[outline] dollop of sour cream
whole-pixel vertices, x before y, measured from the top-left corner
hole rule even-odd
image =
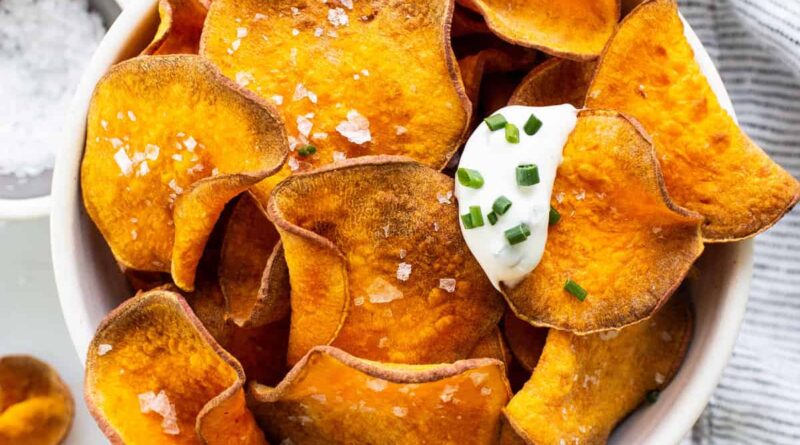
[[[563,148],[577,121],[577,111],[573,106],[567,104],[547,107],[508,106],[493,113],[502,115],[507,122],[519,128],[519,143],[508,142],[503,128],[493,131],[483,121],[470,137],[460,159],[459,168],[475,170],[483,177],[484,183],[480,188],[470,188],[455,180],[455,191],[461,215],[468,214],[471,206],[480,206],[485,225],[469,229],[460,221],[462,234],[469,248],[495,287],[499,290],[501,282],[508,287],[514,287],[537,266],[543,254],[547,238],[551,196],[558,167],[562,160]],[[518,166],[532,164],[537,165],[540,182],[530,186],[521,186],[517,184],[516,171]],[[502,196],[511,201],[511,207],[503,214],[498,216],[497,223],[492,225],[487,217],[496,199]],[[505,231],[523,223],[529,227],[530,234],[525,241],[512,245],[505,235]],[[533,136],[525,133],[524,126],[533,113],[543,124]]]

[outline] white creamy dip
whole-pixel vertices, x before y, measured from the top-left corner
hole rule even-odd
[[[470,250],[496,288],[500,289],[500,282],[511,287],[515,286],[538,265],[543,254],[547,238],[551,196],[557,169],[561,162],[563,148],[577,121],[577,109],[568,104],[546,107],[508,106],[497,111],[492,115],[500,114],[509,122],[519,128],[519,143],[509,143],[503,128],[493,131],[483,121],[468,140],[460,160],[459,167],[478,171],[483,178],[483,185],[478,189],[465,186],[456,178],[455,185],[455,195],[458,199],[460,215],[469,214],[471,206],[480,206],[484,226],[467,229],[460,219],[463,236]],[[540,182],[531,186],[521,186],[517,184],[516,171],[518,165],[533,164],[537,166]],[[522,223],[530,228],[530,234],[526,240],[512,246],[504,232]],[[496,224],[492,225],[487,217],[496,199],[503,196],[512,202],[511,207],[503,214],[498,216]],[[524,126],[533,113],[543,124],[533,136],[526,134]]]

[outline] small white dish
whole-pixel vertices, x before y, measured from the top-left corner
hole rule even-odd
[[[157,25],[156,4],[154,0],[130,2],[112,27],[95,54],[76,93],[65,128],[64,143],[58,155],[53,182],[53,201],[51,227],[53,265],[63,313],[74,345],[81,359],[85,359],[87,347],[97,326],[106,314],[130,295],[130,290],[105,243],[86,214],[81,201],[79,182],[80,163],[84,145],[86,119],[91,95],[96,83],[112,64],[136,54],[149,40]],[[654,405],[641,408],[622,423],[611,437],[610,444],[637,444],[670,445],[677,443],[687,432],[701,413],[716,385],[733,348],[746,305],[752,269],[753,241],[729,244],[709,245],[697,265],[699,277],[691,283],[696,318],[694,338],[682,368]],[[697,57],[723,105],[732,112],[732,107],[718,74],[693,32],[687,27],[687,36],[696,49]]]

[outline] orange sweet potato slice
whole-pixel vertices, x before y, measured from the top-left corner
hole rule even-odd
[[[547,329],[536,327],[531,325],[515,316],[513,311],[506,311],[504,318],[504,334],[509,348],[512,355],[523,368],[529,372],[533,371],[538,361],[543,350],[548,331]]]
[[[521,82],[514,92],[509,100],[509,105],[548,106],[569,103],[578,108],[583,107],[584,100],[596,66],[595,62],[582,62],[556,58],[552,58],[533,69]]]
[[[650,319],[623,329],[585,336],[579,336],[562,331],[550,330],[541,358],[530,379],[505,408],[504,415],[508,422],[503,428],[504,443],[516,443],[509,436],[516,436],[526,444],[557,444],[562,439],[565,443],[604,444],[614,426],[642,402],[650,391],[663,389],[679,369],[691,338],[692,320],[688,299],[676,296]]]
[[[287,125],[293,151],[284,170],[254,191],[262,203],[266,203],[267,194],[273,185],[293,171],[302,171],[340,159],[372,154],[406,155],[434,168],[443,168],[457,149],[465,134],[470,116],[470,105],[464,93],[450,45],[449,30],[453,6],[451,1],[417,2],[323,2],[215,0],[210,9],[201,41],[201,54],[217,65],[224,74],[262,97],[275,102]],[[316,148],[316,153],[303,156],[299,150],[309,143]]]
[[[620,16],[620,0],[562,0],[558,1],[540,0],[459,0],[460,3],[482,14],[491,30],[500,37],[514,44],[535,48],[552,55],[577,60],[593,59],[600,55],[606,43],[613,33]]]
[[[673,204],[666,193],[653,147],[637,126],[621,114],[607,111],[586,111],[580,113],[577,123],[564,148],[563,161],[557,172],[551,204],[561,215],[560,221],[549,229],[545,252],[537,268],[515,287],[505,290],[508,302],[518,317],[536,326],[556,328],[582,334],[623,327],[648,317],[673,293],[704,248],[700,234],[701,217]],[[568,278],[589,292],[583,302],[564,289]]]
[[[471,359],[443,365],[391,365],[362,360],[332,347],[321,346],[313,349],[300,361],[281,384],[274,388],[261,385],[251,385],[248,392],[253,400],[252,406],[260,424],[273,443],[322,444],[338,443],[357,444],[373,444],[377,443],[410,444],[433,442],[444,444],[493,444],[498,439],[500,412],[511,396],[502,363],[491,359]]]
[[[250,93],[239,91],[210,64],[197,56],[175,55],[155,57],[140,57],[118,64],[98,83],[89,110],[86,145],[81,172],[83,200],[88,213],[106,240],[119,263],[126,267],[142,271],[171,272],[174,281],[183,290],[193,289],[195,271],[207,239],[226,202],[275,171],[282,165],[288,150],[281,120],[266,104]]]
[[[199,44],[207,9],[199,0],[159,0],[158,7],[160,22],[153,40],[144,50],[142,54],[155,55],[180,54],[197,54],[199,50]]]
[[[282,253],[282,248],[276,246],[279,242],[279,235],[258,204],[249,194],[244,194],[236,204],[226,226],[219,268],[219,281],[227,303],[229,318],[239,326],[248,327],[255,327],[285,318],[289,310],[289,297],[287,285],[288,275]],[[273,286],[262,285],[262,281],[271,282]],[[265,278],[265,269],[269,271]]]
[[[614,109],[636,118],[653,139],[663,171],[667,190],[677,204],[704,216],[703,235],[707,242],[724,242],[750,237],[768,228],[783,216],[800,199],[800,183],[768,157],[737,125],[730,115],[722,108],[695,60],[693,51],[684,35],[684,27],[678,15],[677,5],[671,0],[652,0],[643,3],[628,16],[610,42],[600,62],[586,100],[588,107]]]
[[[481,339],[473,349],[467,358],[489,358],[498,360],[504,363],[507,368],[512,358],[502,334],[499,328],[496,328]]]
[[[281,235],[290,277],[292,317],[289,352],[290,363],[295,362],[314,346],[328,343],[366,359],[402,363],[434,363],[449,362],[466,357],[480,339],[493,330],[503,312],[502,300],[469,252],[459,232],[457,209],[452,198],[452,179],[418,163],[402,158],[381,156],[358,158],[286,179],[274,190],[267,211]]]
[[[466,8],[456,4],[453,13],[451,28],[451,37],[455,39],[460,37],[478,35],[486,36],[492,33],[483,20],[481,16]]]
[[[115,444],[230,444],[231,425],[236,425],[237,444],[267,444],[246,405],[243,391],[244,375],[241,365],[215,342],[179,294],[163,290],[154,290],[132,298],[110,313],[100,326],[89,348],[86,369],[85,398],[90,411],[107,437]]]
[[[69,431],[74,415],[74,401],[67,386],[50,366],[39,360],[29,356],[13,355],[0,358],[0,445],[55,445],[60,444]]]
[[[473,105],[473,113],[477,113],[478,109],[482,81],[485,75],[496,73],[506,73],[531,69],[536,59],[536,52],[523,50],[502,47],[488,48],[458,60],[465,89],[469,98]]]

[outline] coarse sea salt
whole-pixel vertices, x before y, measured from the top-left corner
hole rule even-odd
[[[98,15],[89,11],[87,0],[1,0],[0,6],[0,104],[0,166],[0,174],[23,178],[37,175],[53,167],[54,153],[64,117],[72,95],[84,68],[105,31]]]

